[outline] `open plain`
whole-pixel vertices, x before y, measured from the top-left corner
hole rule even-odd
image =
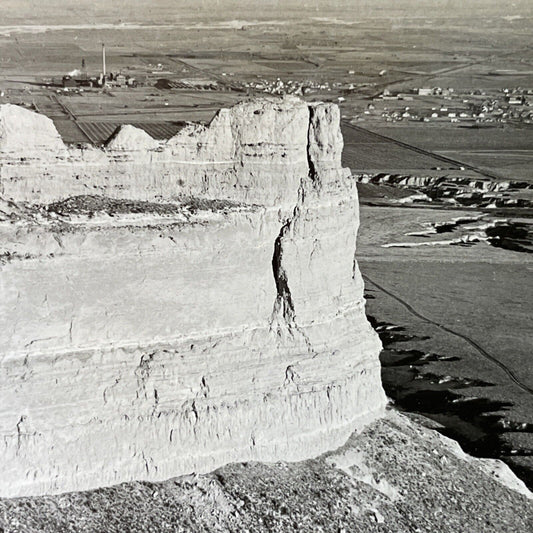
[[[472,212],[401,207],[363,207],[358,251],[366,284],[367,312],[380,333],[385,348],[382,354],[383,378],[388,394],[399,406],[425,414],[447,427],[447,434],[459,440],[468,451],[477,455],[502,458],[516,469],[531,486],[533,482],[533,440],[531,347],[533,342],[530,303],[533,294],[530,279],[533,269],[532,254],[495,247],[487,242],[451,243],[461,235],[476,233],[472,227],[490,223],[487,216],[449,232],[425,236],[405,235],[425,229],[428,223],[443,223],[472,216]]]

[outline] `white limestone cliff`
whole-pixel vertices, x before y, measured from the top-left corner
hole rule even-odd
[[[221,110],[208,127],[190,125],[167,142],[152,142],[130,128],[122,129],[104,150],[44,149],[28,165],[0,143],[0,447],[2,458],[0,496],[42,494],[86,489],[138,479],[160,480],[184,473],[205,472],[231,461],[300,460],[340,446],[354,430],[383,414],[385,399],[380,380],[379,340],[364,315],[363,283],[355,260],[358,208],[356,185],[339,161],[342,150],[338,107],[324,104],[309,105],[297,99],[264,99]],[[133,151],[134,139],[148,143]],[[48,125],[46,118],[35,115],[32,120]]]
[[[47,117],[12,104],[2,104],[0,108],[0,155],[13,157],[18,159],[37,158],[44,160],[53,160],[67,155],[67,150],[52,120]]]
[[[156,149],[159,147],[159,143],[143,130],[130,125],[121,125],[107,142],[106,145],[107,149],[111,151],[130,151],[139,152],[143,150],[147,151]]]

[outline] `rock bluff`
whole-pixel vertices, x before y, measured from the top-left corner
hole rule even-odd
[[[48,118],[10,105],[0,107],[0,439],[1,457],[0,496],[8,497],[80,490],[138,479],[159,480],[190,472],[206,472],[231,461],[301,460],[342,445],[351,433],[382,414],[385,402],[380,380],[379,341],[364,315],[363,283],[355,259],[358,207],[356,186],[340,163],[342,144],[337,106],[271,99],[245,103],[220,111],[208,126],[190,125],[166,142],[158,142],[128,125],[117,132],[104,149],[65,147]]]

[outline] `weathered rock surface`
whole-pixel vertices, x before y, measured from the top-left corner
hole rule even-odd
[[[143,130],[142,130],[131,125],[124,125],[119,127],[117,131],[113,135],[107,142],[106,145],[107,149],[111,151],[122,151],[120,150],[140,152],[142,150],[153,150],[159,148],[159,143]]]
[[[189,126],[165,143],[152,141],[126,127],[102,150],[39,145],[30,161],[17,159],[16,142],[8,139],[13,126],[3,130],[0,146],[0,400],[1,497],[81,490],[133,480],[163,480],[175,475],[209,471],[228,462],[253,460],[268,461],[305,459],[341,445],[351,433],[383,413],[385,398],[380,384],[379,341],[364,315],[363,285],[355,259],[358,208],[356,186],[339,162],[342,149],[338,108],[327,104],[308,105],[294,98],[242,104],[220,112],[209,126]],[[39,131],[40,123],[49,135],[48,119],[31,114],[36,139],[46,139]]]
[[[54,162],[67,155],[67,150],[51,119],[45,116],[34,113],[28,110],[12,104],[2,104],[0,108],[0,153],[3,159],[14,158],[19,164],[21,159],[34,158],[44,161],[50,160]]]

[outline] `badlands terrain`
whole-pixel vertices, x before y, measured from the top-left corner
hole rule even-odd
[[[385,348],[381,355],[382,376],[387,393],[399,406],[431,417],[446,427],[445,434],[457,439],[471,453],[484,457],[497,457],[506,461],[529,485],[533,487],[533,440],[531,348],[533,343],[530,304],[533,295],[530,280],[533,267],[527,228],[531,228],[531,218],[502,216],[475,208],[465,209],[403,204],[374,205],[375,199],[367,199],[361,209],[362,222],[358,242],[358,256],[366,283],[367,314],[378,331]],[[499,228],[507,231],[499,236],[490,233]],[[507,230],[521,224],[522,233]]]

